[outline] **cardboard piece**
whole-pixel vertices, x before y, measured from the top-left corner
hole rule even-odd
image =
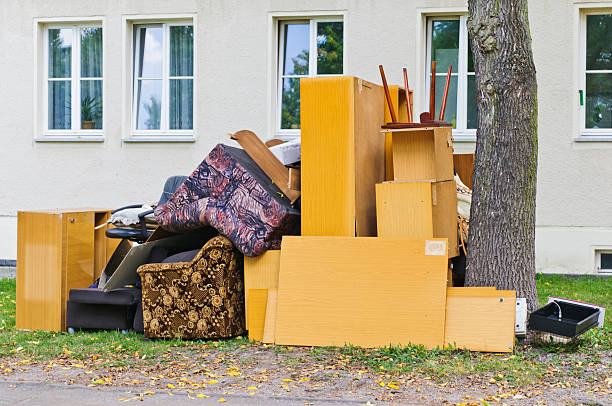
[[[366,347],[418,344],[431,348],[443,345],[447,270],[446,239],[417,239],[369,237],[283,237],[278,292],[275,343],[284,345],[339,346],[350,344]],[[426,256],[426,246],[432,248]]]

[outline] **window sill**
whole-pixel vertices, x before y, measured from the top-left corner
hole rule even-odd
[[[575,142],[612,142],[612,133],[608,134],[610,135],[594,135],[588,134],[582,135],[578,137],[573,138],[574,143]]]
[[[68,134],[63,135],[44,135],[41,137],[34,138],[34,142],[105,142],[104,135],[100,134],[92,135],[88,134],[78,135]]]
[[[172,143],[176,142],[181,143],[186,143],[195,142],[196,140],[195,136],[191,135],[135,135],[121,140],[125,143],[139,143],[144,142],[144,143],[167,142]]]

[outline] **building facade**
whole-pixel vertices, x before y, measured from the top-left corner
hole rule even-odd
[[[450,63],[453,69],[446,119],[454,124],[455,153],[474,152],[476,120],[474,80],[467,30],[467,5],[465,0],[293,0],[243,1],[149,0],[145,1],[5,0],[0,8],[2,48],[1,72],[0,163],[3,191],[0,195],[0,259],[16,259],[16,212],[20,210],[60,207],[113,207],[157,200],[167,176],[190,173],[217,143],[228,141],[227,133],[250,128],[263,139],[299,137],[299,77],[345,74],[380,83],[378,65],[383,63],[390,84],[403,84],[401,67],[407,67],[417,113],[428,109],[429,61],[436,60],[441,79]],[[612,273],[612,23],[612,1],[529,0],[529,17],[538,83],[539,117],[539,149],[536,246],[538,272],[567,273]]]

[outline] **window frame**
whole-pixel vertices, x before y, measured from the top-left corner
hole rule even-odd
[[[72,141],[76,140],[103,141],[105,127],[104,123],[106,114],[105,67],[105,61],[106,47],[104,21],[75,20],[73,21],[37,22],[42,25],[42,76],[41,80],[42,92],[42,138],[34,138],[38,141]],[[102,129],[81,129],[81,108],[71,109],[71,129],[49,129],[49,81],[67,81],[71,82],[71,104],[76,96],[79,101],[78,105],[80,106],[80,100],[81,80],[102,80]],[[49,78],[49,29],[72,29],[73,39],[71,50],[71,78]],[[98,78],[81,77],[81,28],[102,28],[102,76]]]
[[[602,4],[601,7],[591,8],[579,8],[579,42],[578,47],[579,51],[578,66],[578,91],[576,95],[576,99],[578,107],[578,122],[579,136],[573,141],[584,141],[607,142],[612,141],[612,127],[608,128],[586,128],[586,77],[587,73],[586,64],[587,42],[587,16],[590,15],[612,14],[612,4]],[[596,70],[588,73],[612,73],[612,70]],[[580,103],[580,90],[583,94],[583,101],[582,106]]]
[[[346,16],[342,13],[341,14],[323,15],[310,15],[298,16],[294,15],[280,16],[276,18],[275,31],[275,58],[274,63],[275,67],[274,71],[275,77],[274,84],[274,111],[273,115],[274,131],[274,136],[285,139],[297,138],[301,136],[301,129],[281,129],[282,113],[282,101],[283,79],[288,78],[316,77],[339,76],[345,75],[347,71],[346,22]],[[317,44],[316,40],[317,36],[317,25],[322,22],[342,22],[343,26],[343,72],[340,74],[317,74]],[[309,71],[308,75],[283,75],[284,53],[284,41],[283,28],[288,24],[302,23],[309,20]]]
[[[135,23],[133,28],[132,59],[132,72],[131,79],[132,83],[131,102],[131,122],[130,131],[131,137],[172,137],[176,136],[181,137],[193,137],[195,129],[195,117],[197,113],[195,109],[196,91],[196,55],[195,26],[192,21],[185,20],[173,21],[164,21],[157,22]],[[141,130],[137,129],[137,89],[138,81],[148,78],[139,78],[137,74],[136,58],[139,52],[140,42],[140,30],[143,28],[150,28],[162,26],[162,35],[163,41],[162,46],[163,62],[161,79],[153,78],[162,81],[162,92],[160,126],[160,130],[150,129],[145,129]],[[170,27],[175,26],[187,26],[191,25],[194,33],[193,39],[194,45],[193,76],[170,76]],[[169,124],[170,112],[169,99],[170,79],[191,79],[193,82],[193,106],[192,129],[170,129]]]
[[[457,115],[456,128],[452,129],[453,135],[456,141],[463,141],[474,142],[476,138],[476,133],[477,129],[468,129],[467,126],[468,76],[476,75],[474,72],[468,72],[468,52],[467,13],[463,12],[450,12],[442,14],[428,14],[424,15],[425,21],[425,56],[424,85],[425,92],[424,97],[423,111],[429,111],[430,91],[431,60],[432,42],[432,29],[434,20],[458,20],[460,24],[459,34],[458,65],[456,75],[454,72],[450,75],[457,77]],[[446,78],[446,72],[442,73],[436,73],[436,86],[443,86]],[[440,76],[442,80],[438,80]]]

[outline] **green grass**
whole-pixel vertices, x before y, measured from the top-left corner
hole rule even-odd
[[[549,344],[532,347],[518,345],[513,354],[498,354],[474,353],[462,350],[428,350],[421,346],[391,347],[376,349],[365,349],[353,346],[337,347],[319,347],[295,350],[285,346],[267,346],[269,350],[287,358],[282,364],[291,367],[297,367],[306,362],[332,362],[341,366],[362,368],[385,373],[407,373],[414,372],[426,375],[435,380],[446,380],[458,375],[479,374],[489,376],[516,386],[532,383],[541,378],[547,367],[561,364],[569,355],[593,362],[598,362],[601,351],[612,351],[612,279],[585,277],[574,278],[544,275],[537,275],[537,281],[540,304],[545,304],[547,296],[555,296],[576,299],[608,307],[604,329],[592,329],[575,342],[569,345]],[[115,331],[89,332],[78,332],[74,334],[33,331],[19,331],[15,329],[15,280],[0,279],[0,357],[15,356],[23,358],[45,360],[67,355],[76,359],[104,357],[104,365],[113,366],[132,365],[136,362],[162,362],[170,358],[168,354],[175,350],[206,348],[221,352],[236,353],[249,350],[252,345],[244,338],[214,341],[150,340],[137,333],[122,334]],[[545,362],[541,360],[541,353],[551,353]]]

